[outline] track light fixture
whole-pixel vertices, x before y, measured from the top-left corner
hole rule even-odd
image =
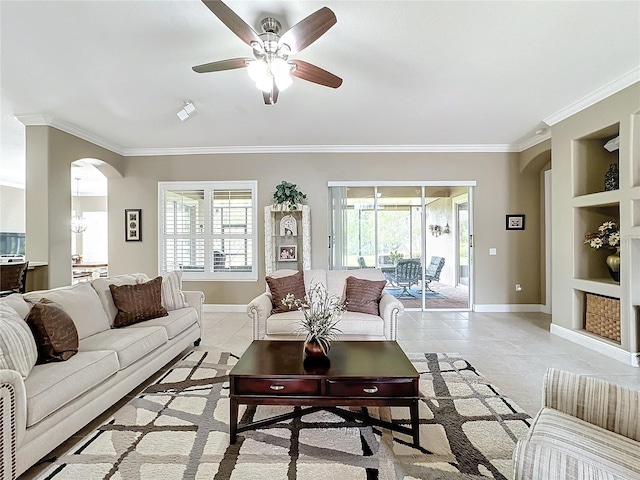
[[[192,102],[187,100],[184,107],[177,113],[178,118],[183,122],[188,120],[198,114],[198,112]]]

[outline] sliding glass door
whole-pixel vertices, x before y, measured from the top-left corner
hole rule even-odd
[[[379,268],[387,280],[386,290],[402,301],[407,309],[470,309],[471,250],[470,191],[472,184],[447,184],[392,182],[378,182],[370,185],[359,182],[333,183],[329,184],[330,233],[329,266],[333,269]]]

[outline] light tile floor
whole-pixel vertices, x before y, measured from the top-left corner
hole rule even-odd
[[[477,370],[528,413],[533,416],[541,407],[542,381],[547,367],[553,367],[598,377],[640,390],[640,368],[633,367],[551,334],[549,330],[551,321],[550,315],[533,313],[425,312],[411,311],[406,313],[399,319],[398,332],[398,341],[407,353],[425,352],[452,353],[462,354]],[[245,313],[205,313],[204,318],[204,336],[201,346],[230,351],[239,355],[247,348],[252,338],[251,323]]]

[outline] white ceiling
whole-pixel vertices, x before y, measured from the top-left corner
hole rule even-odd
[[[11,173],[24,168],[24,131],[16,116],[53,125],[124,154],[225,151],[296,150],[475,150],[514,151],[534,142],[536,130],[579,108],[576,102],[588,103],[640,79],[640,1],[406,1],[360,0],[338,1],[251,1],[227,0],[227,4],[258,32],[261,18],[274,15],[282,23],[283,31],[326,4],[336,13],[337,24],[311,46],[294,56],[319,66],[345,79],[337,91],[297,79],[273,107],[266,106],[244,69],[198,75],[190,69],[195,65],[228,58],[250,56],[252,51],[199,1],[0,1],[0,6],[1,59],[2,167],[0,177],[10,183],[21,176]],[[175,115],[187,98],[193,101],[200,114],[183,124]]]

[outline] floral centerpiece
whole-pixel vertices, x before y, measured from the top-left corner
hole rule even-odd
[[[305,294],[304,299],[296,299],[293,294],[289,294],[282,300],[282,304],[290,308],[296,308],[303,313],[304,317],[300,322],[300,326],[295,332],[305,335],[305,351],[309,356],[327,355],[332,340],[337,339],[337,334],[341,332],[337,326],[347,305],[337,296],[329,294],[325,286],[320,283],[314,283]]]
[[[611,221],[607,221],[600,225],[597,232],[590,233],[586,233],[584,243],[589,245],[592,248],[598,250],[601,248],[607,248],[619,250],[620,246],[620,232],[617,223]]]

